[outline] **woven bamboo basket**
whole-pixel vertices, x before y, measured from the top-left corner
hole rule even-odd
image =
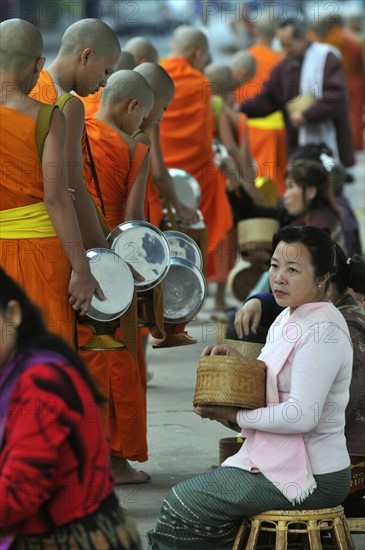
[[[231,437],[221,438],[219,441],[219,464],[221,464],[228,458],[232,456],[237,453],[240,449],[243,443],[243,438],[235,436],[237,437]]]
[[[215,355],[216,356],[209,356],[201,357],[197,371],[197,378],[194,398],[193,402],[194,406],[201,405],[218,405],[252,409],[263,407],[266,405],[266,366],[264,362],[256,359],[250,359],[243,357],[239,357]]]
[[[241,220],[238,224],[237,228],[238,234],[238,241],[239,247],[251,243],[263,243],[271,245],[273,234],[279,229],[280,225],[278,220],[271,218],[249,218],[251,219]]]
[[[264,344],[260,343],[242,341],[238,340],[224,339],[221,342],[222,345],[227,345],[232,347],[241,353],[245,357],[251,359],[257,359],[260,354]]]

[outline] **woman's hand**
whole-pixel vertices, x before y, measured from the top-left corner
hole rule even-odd
[[[257,334],[257,328],[258,328],[262,313],[262,308],[260,300],[257,298],[253,298],[247,302],[236,312],[234,324],[235,329],[238,336],[241,340],[245,336],[249,335],[251,330],[253,334]]]
[[[194,412],[203,418],[207,418],[213,420],[223,423],[224,425],[231,424],[237,425],[236,416],[239,408],[235,407],[227,406],[200,405],[193,408]]]
[[[215,355],[234,356],[238,357],[242,357],[242,354],[238,351],[232,347],[227,345],[218,345],[216,346],[208,346],[204,348],[202,352],[201,357]]]

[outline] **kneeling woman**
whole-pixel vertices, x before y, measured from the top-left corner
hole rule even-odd
[[[267,406],[253,411],[239,410],[229,407],[197,407],[196,411],[200,416],[216,420],[227,420],[240,426],[245,440],[239,452],[225,461],[219,469],[185,481],[172,488],[163,503],[160,517],[154,530],[149,532],[149,550],[182,549],[230,550],[243,516],[249,516],[271,509],[315,509],[339,505],[347,496],[350,486],[350,462],[344,434],[345,411],[348,400],[352,366],[352,347],[347,325],[342,315],[327,298],[328,285],[335,270],[335,247],[328,234],[318,228],[306,227],[283,227],[273,238],[273,253],[270,269],[270,284],[277,303],[285,308],[271,327],[259,358],[267,364]],[[240,355],[228,346],[217,346],[203,350],[203,355]]]
[[[48,332],[37,309],[28,299],[22,290],[0,269],[0,516],[0,548],[43,550],[47,548],[66,548],[70,550],[107,548],[111,549],[138,550],[138,538],[134,526],[130,524],[113,493],[113,482],[109,466],[108,444],[101,425],[96,404],[103,401],[93,385],[84,364],[72,349],[56,336]]]

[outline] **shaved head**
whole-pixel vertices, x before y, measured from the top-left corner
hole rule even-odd
[[[150,63],[146,62],[139,65],[133,70],[142,75],[151,87],[156,97],[160,97],[162,96],[170,98],[172,100],[174,93],[174,84],[171,78],[165,70],[159,65],[155,63]]]
[[[272,41],[276,33],[277,23],[271,12],[263,11],[263,12],[256,22],[253,24],[255,33],[258,37],[262,37],[266,40]]]
[[[122,50],[118,65],[117,66],[115,70],[115,71],[124,70],[132,70],[134,69],[136,65],[134,57],[131,53]]]
[[[3,70],[20,71],[28,68],[31,63],[35,62],[38,58],[42,56],[43,40],[40,32],[35,26],[25,20],[17,19],[11,19],[0,23],[0,66]]]
[[[102,21],[95,19],[83,19],[72,24],[65,32],[61,42],[60,55],[66,57],[72,56],[88,48],[92,48],[98,58],[108,57],[112,56],[116,53],[120,53],[121,49],[117,36],[111,28]]]
[[[157,63],[159,57],[158,52],[154,45],[149,41],[142,37],[135,37],[126,42],[123,50],[132,54],[135,60],[136,66],[143,62]]]
[[[104,105],[108,105],[120,103],[127,100],[137,99],[140,101],[141,105],[152,108],[154,101],[154,97],[152,89],[143,76],[132,70],[120,70],[110,76],[107,84],[102,93],[101,102]]]
[[[231,69],[228,65],[213,63],[205,66],[204,73],[207,77],[213,86],[213,94],[216,87],[219,92],[219,96],[222,91],[232,91],[234,88],[234,81],[233,74]]]
[[[249,80],[255,75],[256,71],[256,61],[254,57],[251,53],[246,50],[238,52],[231,57],[229,64],[233,72],[235,80],[241,80],[241,77],[237,75],[244,73],[245,80]]]
[[[196,28],[192,26],[187,26],[184,25],[177,27],[173,35],[171,43],[171,47],[173,54],[184,57],[188,56],[194,49],[199,48],[208,53],[209,49],[208,41],[206,36],[203,32]]]

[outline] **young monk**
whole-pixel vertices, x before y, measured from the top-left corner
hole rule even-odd
[[[205,34],[196,28],[188,26],[181,26],[174,31],[171,46],[172,56],[161,63],[175,84],[175,95],[170,107],[160,125],[162,150],[165,162],[168,167],[180,168],[192,174],[200,184],[202,196],[200,206],[208,232],[208,275],[215,273],[214,251],[232,226],[231,210],[226,196],[226,180],[219,172],[214,161],[212,146],[212,134],[210,109],[211,87],[207,78],[201,73],[209,57],[209,46]]]
[[[257,164],[258,170],[258,176],[267,176],[275,182],[279,193],[283,194],[285,190],[284,181],[284,171],[287,161],[287,152],[284,121],[281,113],[278,111],[267,116],[248,120],[251,153]],[[257,70],[251,77],[242,81],[236,89],[236,102],[240,104],[247,99],[258,96],[271,71],[283,58],[280,54],[272,49],[272,42],[275,36],[276,26],[275,21],[268,12],[263,12],[260,17],[253,24],[253,31],[255,38],[255,44],[246,50],[255,58]]]
[[[135,60],[136,65],[147,62],[157,63],[159,58],[158,52],[154,45],[148,40],[142,37],[134,37],[125,43],[123,50],[132,54]]]
[[[154,94],[154,104],[150,113],[140,126],[139,132],[135,134],[134,139],[150,147],[151,165],[147,182],[147,188],[145,204],[145,211],[146,219],[158,227],[160,226],[162,219],[162,204],[159,192],[175,207],[177,217],[186,223],[193,223],[198,221],[198,215],[195,209],[188,207],[179,201],[174,190],[174,183],[163,160],[159,137],[159,124],[172,101],[174,96],[174,84],[167,72],[158,63],[146,62],[137,66],[134,70],[143,76],[151,87]]]
[[[111,229],[128,219],[144,219],[144,207],[145,185],[149,167],[149,155],[147,146],[134,140],[130,137],[148,116],[153,104],[153,92],[143,77],[134,71],[117,71],[110,79],[102,94],[100,107],[95,117],[87,118],[86,125],[104,203],[107,223]],[[142,483],[150,479],[149,475],[132,467],[128,460],[143,462],[147,460],[146,418],[146,376],[142,343],[139,337],[133,349],[133,343],[128,342],[128,351],[109,353],[110,363],[108,372],[98,370],[98,363],[88,366],[97,385],[109,398],[110,405],[107,416],[111,453],[111,462],[116,484]]]
[[[112,74],[119,60],[121,51],[118,39],[110,27],[101,21],[92,19],[85,19],[72,24],[64,33],[58,54],[47,70],[43,70],[36,86],[31,92],[31,96],[45,103],[53,104],[64,94],[73,91],[80,96],[85,96],[98,91],[100,87],[104,87],[110,74]],[[63,109],[66,120],[65,160],[69,170],[69,186],[75,190],[74,199],[74,205],[79,223],[82,236],[86,248],[107,246],[93,203],[83,181],[82,137],[84,129],[85,115],[83,103],[76,96],[66,102]]]
[[[89,94],[88,96],[84,97],[79,96],[84,105],[85,111],[85,116],[93,116],[97,112],[99,108],[102,91],[102,87],[95,93]],[[115,69],[115,72],[121,70],[132,70],[136,65],[134,57],[131,53],[122,50],[119,61]]]
[[[54,110],[50,118],[48,134],[38,153],[36,145],[37,124],[45,110],[41,103],[27,96],[43,69],[44,59],[42,52],[43,42],[39,31],[31,24],[18,18],[0,23],[0,76],[2,93],[0,98],[1,146],[0,180],[1,206],[0,216],[1,232],[0,247],[1,263],[6,270],[22,287],[43,312],[50,330],[60,335],[70,344],[74,346],[74,317],[71,306],[83,314],[87,312],[94,292],[102,299],[104,294],[90,272],[72,202],[68,192],[67,177],[63,152],[65,141],[65,117],[58,109]]]

